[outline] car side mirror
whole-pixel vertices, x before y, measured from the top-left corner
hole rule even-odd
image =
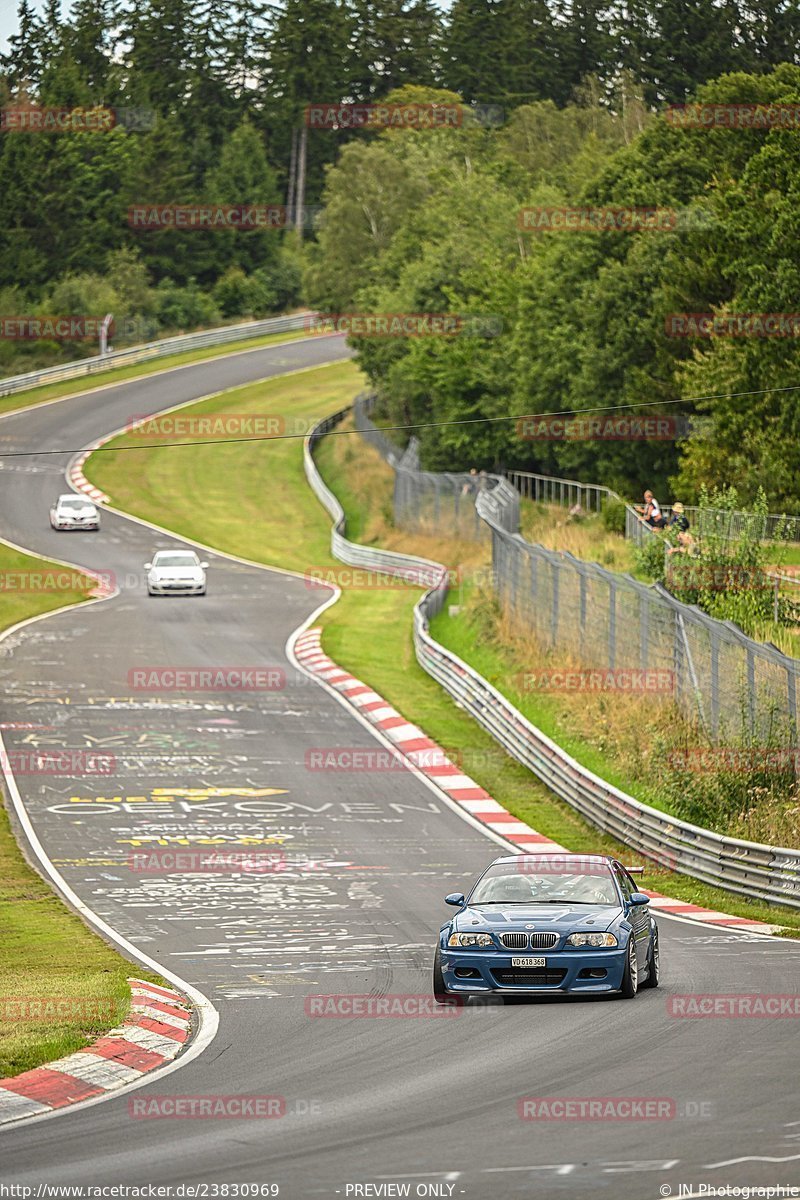
[[[201,562],[200,565],[201,569],[208,569],[209,564],[206,562]]]
[[[464,905],[465,897],[463,893],[451,893],[445,897],[445,903],[452,906],[456,906],[460,907]]]
[[[144,569],[149,571],[152,567],[152,562],[148,562],[144,564]]]
[[[643,893],[639,892],[633,892],[629,898],[629,903],[634,906],[642,906],[650,903],[650,897]]]

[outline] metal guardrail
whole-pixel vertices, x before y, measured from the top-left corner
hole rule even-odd
[[[316,442],[346,414],[346,409],[315,426],[305,441],[305,472],[311,487],[334,519],[331,542],[333,556],[343,562],[421,579],[429,573],[429,588],[414,608],[414,646],[419,664],[513,757],[527,767],[556,794],[595,826],[657,863],[740,895],[800,908],[800,850],[773,847],[727,837],[685,822],[640,802],[594,775],[547,737],[472,667],[432,638],[428,622],[441,611],[447,595],[448,573],[444,567],[428,560],[358,545],[344,537],[344,510],[318,473],[312,452]],[[481,498],[478,502],[483,519],[501,536],[510,536]]]
[[[309,313],[299,313],[171,337],[97,356],[34,371],[0,380],[0,397],[12,394],[45,384],[64,381],[98,373],[114,367],[122,367],[196,349],[256,338],[274,333],[288,332],[304,329],[308,320]]]

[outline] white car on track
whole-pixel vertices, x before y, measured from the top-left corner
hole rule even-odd
[[[178,549],[174,550],[159,550],[154,556],[152,561],[145,564],[147,589],[149,596],[166,595],[205,595],[207,587],[206,580],[206,570],[209,564],[200,561],[196,553],[190,550]]]
[[[84,496],[72,493],[60,495],[50,512],[50,522],[53,529],[58,530],[100,530],[100,512],[96,505],[90,500]]]

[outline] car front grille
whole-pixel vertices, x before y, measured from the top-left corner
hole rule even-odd
[[[560,938],[556,932],[527,933],[519,932],[501,933],[500,940],[506,949],[545,949],[554,947]]]
[[[503,945],[509,949],[526,949],[528,946],[528,934],[520,932],[513,932],[500,934],[500,939]]]
[[[491,972],[498,985],[509,987],[535,987],[558,986],[566,976],[566,969],[544,968],[499,968]]]

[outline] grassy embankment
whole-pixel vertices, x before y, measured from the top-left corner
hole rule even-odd
[[[329,553],[329,520],[305,482],[300,441],[292,441],[150,449],[134,453],[103,452],[90,458],[86,473],[119,507],[205,543],[254,560],[303,572],[315,567],[337,568]],[[420,592],[407,586],[345,589],[341,602],[323,616],[325,647],[335,660],[381,692],[400,711],[451,752],[465,756],[468,772],[521,819],[575,851],[615,851],[630,861],[630,852],[599,834],[498,748],[495,742],[451,702],[415,662],[411,634],[411,609]],[[354,436],[327,438],[319,452],[320,468],[348,512],[348,532],[353,538],[438,559],[470,576],[485,561],[486,549],[433,536],[416,536],[391,528],[391,473],[376,453]],[[283,413],[288,421],[323,416],[346,404],[359,387],[358,373],[352,364],[341,364],[236,390],[193,407],[192,413]],[[750,917],[800,927],[800,914],[745,901],[676,874],[649,870],[648,884],[679,898]],[[600,749],[559,726],[557,716],[535,707],[529,695],[523,705],[533,720],[599,773],[624,786],[626,781]],[[490,645],[475,646],[469,628],[463,625],[465,643],[453,646],[488,675],[504,680],[509,670]],[[236,505],[230,506],[230,479],[236,479]],[[192,500],[200,490],[205,497],[202,514]],[[130,434],[111,445],[133,444]]]

